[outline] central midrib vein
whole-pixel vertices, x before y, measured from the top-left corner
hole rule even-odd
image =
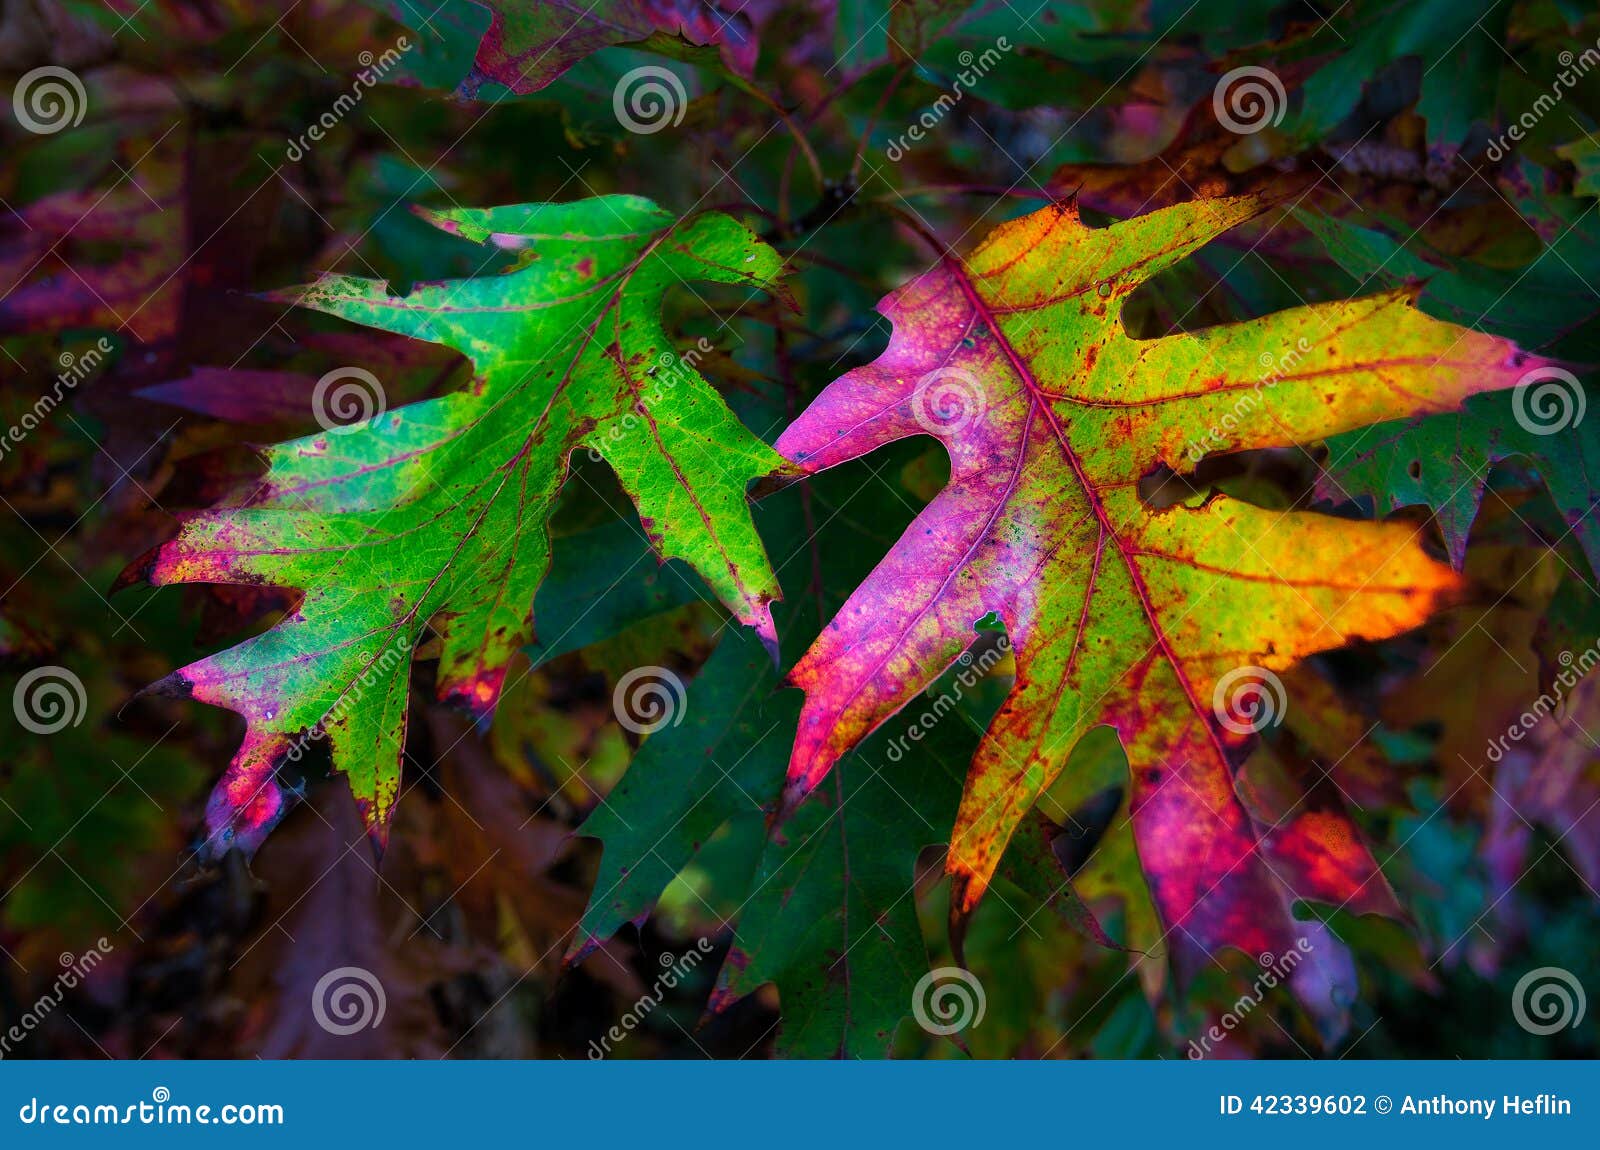
[[[1043,412],[1062,451],[1094,513],[1102,533],[1112,539],[1124,563],[1160,650],[1171,666],[1193,710],[1221,762],[1226,766],[1228,756],[1210,723],[1205,721],[1205,714],[1189,679],[1171,646],[1156,614],[1144,579],[1118,532],[1113,528],[1098,493],[1089,480],[1054,411],[1032,373],[1000,327],[993,312],[972,283],[963,262],[947,254],[944,261],[982,322],[989,328],[1029,394],[1034,406]]]

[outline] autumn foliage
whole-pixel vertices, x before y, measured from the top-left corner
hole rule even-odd
[[[1600,16],[1489,0],[1441,6],[1426,36],[1409,5],[1357,0],[1333,15],[1120,3],[868,5],[447,1],[425,20],[410,2],[38,2],[0,21],[0,64],[14,92],[0,226],[4,537],[0,630],[13,758],[0,775],[0,922],[9,1004],[41,994],[38,969],[104,941],[107,959],[29,1041],[39,1053],[310,1056],[1168,1056],[1595,1053],[1583,1034],[1525,1024],[1525,971],[1592,980],[1600,843],[1598,417],[1585,417],[1600,340],[1595,145],[1600,85],[1564,46],[1600,44]],[[336,974],[390,1011],[386,1027],[330,1023],[325,1001]],[[1563,113],[1533,115],[1544,83]]]

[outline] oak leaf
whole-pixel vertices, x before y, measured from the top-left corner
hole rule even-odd
[[[781,461],[739,423],[689,358],[678,358],[659,315],[667,288],[699,279],[764,289],[775,285],[781,259],[741,224],[716,212],[681,221],[640,197],[608,196],[575,203],[450,210],[432,218],[444,230],[514,253],[516,264],[502,275],[420,284],[402,297],[378,281],[331,275],[285,298],[353,321],[453,347],[473,360],[474,376],[463,390],[269,448],[266,473],[248,505],[211,510],[186,520],[178,534],[124,573],[160,584],[198,582],[273,585],[302,591],[299,606],[264,634],[173,673],[165,688],[240,712],[248,722],[246,737],[207,808],[211,846],[255,848],[286,807],[277,769],[325,737],[336,768],[346,772],[369,831],[381,846],[399,789],[412,657],[425,640],[439,639],[438,695],[486,720],[500,695],[509,659],[532,636],[531,605],[550,562],[548,521],[574,451],[587,449],[616,470],[658,552],[694,567],[733,614],[776,650],[770,606],[779,588],[752,522],[744,488]],[[381,387],[345,399],[381,404]],[[354,375],[335,387],[381,385]],[[330,388],[324,403],[337,411],[340,397]]]
[[[1081,737],[1098,724],[1114,727],[1130,760],[1132,821],[1140,858],[1181,968],[1228,944],[1253,954],[1284,953],[1308,934],[1291,909],[1302,898],[1365,912],[1393,910],[1392,896],[1347,815],[1335,805],[1304,804],[1267,824],[1235,793],[1234,776],[1264,719],[1282,711],[1274,674],[1315,652],[1412,629],[1462,586],[1454,571],[1427,556],[1410,526],[1349,521],[1299,511],[1275,512],[1224,496],[1156,511],[1141,498],[1140,481],[1164,466],[1180,471],[1205,454],[1295,445],[1396,416],[1455,409],[1471,393],[1509,386],[1537,362],[1509,343],[1426,317],[1406,290],[1292,309],[1253,320],[1136,341],[1123,331],[1118,312],[1130,292],[1225,230],[1262,212],[1267,201],[1249,196],[1187,203],[1097,230],[1083,225],[1072,203],[1058,203],[998,227],[966,260],[949,255],[878,305],[896,329],[884,355],[831,383],[776,444],[802,473],[818,472],[909,435],[934,434],[951,455],[951,479],[842,608],[788,679],[807,693],[780,814],[786,815],[846,753],[972,646],[977,621],[996,613],[1014,643],[1017,677],[972,761],[948,856],[954,914],[971,911],[994,876],[1007,842]]]

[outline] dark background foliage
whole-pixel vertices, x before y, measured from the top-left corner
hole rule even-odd
[[[888,935],[845,952],[792,926],[827,921],[857,896],[847,849],[768,846],[763,815],[781,783],[796,703],[691,573],[652,561],[626,498],[603,466],[579,460],[556,522],[555,566],[538,599],[539,638],[487,731],[413,693],[402,802],[381,864],[365,842],[344,781],[306,759],[299,804],[255,858],[200,859],[204,800],[243,732],[231,713],[138,692],[171,670],[266,627],[291,598],[270,588],[109,589],[126,564],[259,469],[253,447],[317,431],[311,391],[323,373],[357,362],[381,379],[390,407],[451,389],[468,373],[455,355],[268,302],[259,295],[334,270],[410,283],[495,272],[481,250],[430,228],[408,210],[640,194],[682,214],[717,206],[744,217],[786,256],[799,311],[736,291],[668,299],[669,331],[716,347],[702,367],[750,429],[768,440],[830,379],[881,352],[888,332],[873,303],[929,261],[913,224],[963,251],[1003,218],[1072,194],[1096,223],[1227,190],[1293,188],[1292,208],[1232,234],[1138,293],[1128,323],[1144,336],[1420,280],[1426,310],[1571,362],[1581,377],[1600,356],[1600,67],[1600,13],[1577,0],[1412,0],[903,4],[724,2],[754,43],[750,77],[713,48],[606,46],[526,95],[467,71],[495,6],[460,1],[4,0],[0,62],[10,92],[38,67],[66,68],[83,86],[82,121],[43,134],[6,117],[0,196],[0,419],[16,431],[0,460],[0,687],[8,700],[33,670],[66,667],[83,688],[75,723],[42,735],[0,711],[0,1016],[35,1019],[8,1057],[588,1057],[755,1057],[775,1054],[1178,1057],[1252,987],[1256,958],[1236,954],[1180,989],[1157,950],[1144,960],[1087,938],[1049,885],[1004,883],[969,929],[964,957],[988,991],[986,1019],[955,1043],[926,1034],[896,1005],[875,1023],[841,1015],[841,982],[900,989],[924,962],[950,964],[939,849],[975,739],[1003,693],[1007,662],[915,754],[895,759],[887,729],[845,762],[839,796],[806,809],[790,843],[808,844],[806,820],[838,819],[842,841],[892,861],[905,897],[866,905]],[[1428,536],[1475,577],[1475,597],[1409,637],[1320,658],[1288,678],[1292,713],[1247,770],[1313,767],[1342,788],[1411,921],[1333,918],[1362,979],[1342,1027],[1319,1030],[1280,989],[1229,1032],[1220,1053],[1265,1056],[1536,1057],[1600,1055],[1593,1023],[1544,1037],[1517,1024],[1512,988],[1547,965],[1599,988],[1600,694],[1585,681],[1509,755],[1487,750],[1598,635],[1595,420],[1531,441],[1498,395],[1424,425],[1357,433],[1317,449],[1211,458],[1181,484],[1242,492],[1260,504],[1438,520]],[[918,439],[760,503],[756,519],[787,592],[779,626],[789,664],[944,480],[943,451]],[[1135,948],[1159,939],[1126,822],[1120,749],[1091,739],[1045,805],[1079,892],[1113,937]],[[639,665],[667,666],[689,683],[686,722],[642,740],[616,722],[612,686]],[[383,1025],[340,1036],[318,1025],[310,1006],[323,975],[342,966],[372,972],[387,996]],[[670,68],[683,87],[682,120],[651,132],[627,131],[613,101],[623,76],[644,65]],[[1259,131],[1218,121],[1218,77],[1248,65],[1278,80],[1282,114]],[[653,911],[564,966],[589,900],[619,889]],[[737,930],[768,939],[773,982],[745,997],[712,993]],[[57,977],[104,938],[109,957],[63,993]],[[340,104],[375,66],[382,80]]]

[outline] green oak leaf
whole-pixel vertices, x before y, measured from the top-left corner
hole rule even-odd
[[[551,560],[548,522],[574,452],[585,449],[614,468],[658,554],[696,570],[728,609],[776,653],[771,606],[780,589],[750,515],[746,486],[782,461],[739,422],[687,357],[679,359],[661,320],[663,295],[677,285],[702,280],[769,290],[780,275],[781,257],[734,219],[716,212],[680,220],[641,197],[606,196],[573,203],[451,210],[430,217],[440,229],[513,255],[504,274],[422,284],[398,296],[384,282],[334,275],[278,297],[353,321],[456,348],[474,363],[474,376],[461,392],[383,412],[381,381],[350,374],[322,396],[335,412],[345,400],[335,388],[363,387],[378,415],[268,449],[266,474],[248,505],[215,509],[185,521],[178,535],[125,573],[158,583],[207,582],[281,585],[304,593],[299,606],[268,632],[170,675],[166,688],[243,714],[247,735],[207,808],[211,847],[254,849],[286,808],[277,770],[325,738],[335,768],[345,772],[375,842],[381,846],[399,789],[412,656],[426,640],[438,639],[437,693],[486,721],[499,698],[511,655],[533,639],[532,603]]]
[[[842,778],[843,806],[818,804],[777,839],[768,839],[764,825],[780,789],[798,718],[799,700],[748,633],[729,633],[686,689],[680,720],[646,737],[625,776],[581,829],[604,844],[600,869],[568,962],[576,962],[629,922],[643,920],[675,877],[699,862],[703,846],[721,831],[756,841],[753,875],[724,876],[735,889],[717,892],[739,910],[732,954],[722,972],[711,1009],[722,1009],[767,981],[778,986],[783,1021],[776,1047],[790,1056],[886,1055],[900,1022],[911,1013],[913,986],[930,966],[913,894],[919,853],[946,838],[960,792],[961,767],[977,736],[960,717],[951,714],[920,744],[903,740],[891,762],[887,751],[892,730],[870,743]],[[915,509],[893,465],[875,471],[861,465],[824,478],[808,497],[793,489],[766,498],[755,511],[765,537],[807,540],[803,498],[810,498],[818,534],[810,545],[791,547],[779,570],[789,592],[779,611],[785,642],[801,643],[815,635],[823,611],[836,608]],[[822,582],[813,596],[813,547]],[[630,579],[642,585],[649,573],[637,567]]]
[[[709,902],[733,908],[734,939],[710,1008],[718,1012],[768,982],[778,989],[782,1019],[776,1049],[787,1057],[886,1056],[914,1006],[914,990],[931,965],[918,915],[916,883],[938,879],[938,861],[921,859],[925,848],[942,844],[954,819],[965,769],[985,720],[1000,698],[994,654],[957,668],[848,758],[837,784],[771,838],[765,821],[776,801],[797,727],[799,700],[748,633],[729,633],[688,686],[679,715],[645,739],[620,782],[581,829],[604,844],[599,872],[568,961],[577,962],[628,923],[643,920],[678,876],[700,872],[707,843],[737,837],[746,871],[701,875],[719,885],[694,897],[699,912],[714,913]],[[810,501],[815,541],[791,549],[779,569],[789,592],[778,613],[786,643],[803,644],[847,597],[919,505],[905,476],[926,457],[921,444],[907,443],[887,466],[850,465],[816,478],[808,494],[792,488],[765,499],[756,518],[767,538],[805,540],[811,535],[803,502]],[[1024,915],[1047,903],[1077,927],[1088,919],[1053,858],[1022,858],[1034,843],[1020,835],[1016,853],[1031,875]],[[637,565],[607,597],[637,603],[648,597],[653,572]],[[558,555],[552,584],[573,559]]]
[[[535,600],[535,617],[550,621],[550,625],[526,651],[534,666],[540,666],[564,654],[607,640],[635,623],[705,598],[701,585],[677,563],[659,564],[651,547],[636,523],[619,520],[560,538],[554,563]]]
[[[1324,61],[1304,83],[1300,111],[1284,125],[1284,132],[1305,143],[1324,138],[1355,110],[1369,84],[1394,62],[1413,56],[1422,62],[1421,89],[1417,110],[1426,120],[1430,142],[1460,146],[1474,123],[1491,123],[1495,117],[1499,76],[1506,58],[1497,45],[1504,40],[1511,0],[1415,0],[1401,4],[1391,0],[1353,0],[1337,29],[1325,20],[1292,53],[1301,60]]]

